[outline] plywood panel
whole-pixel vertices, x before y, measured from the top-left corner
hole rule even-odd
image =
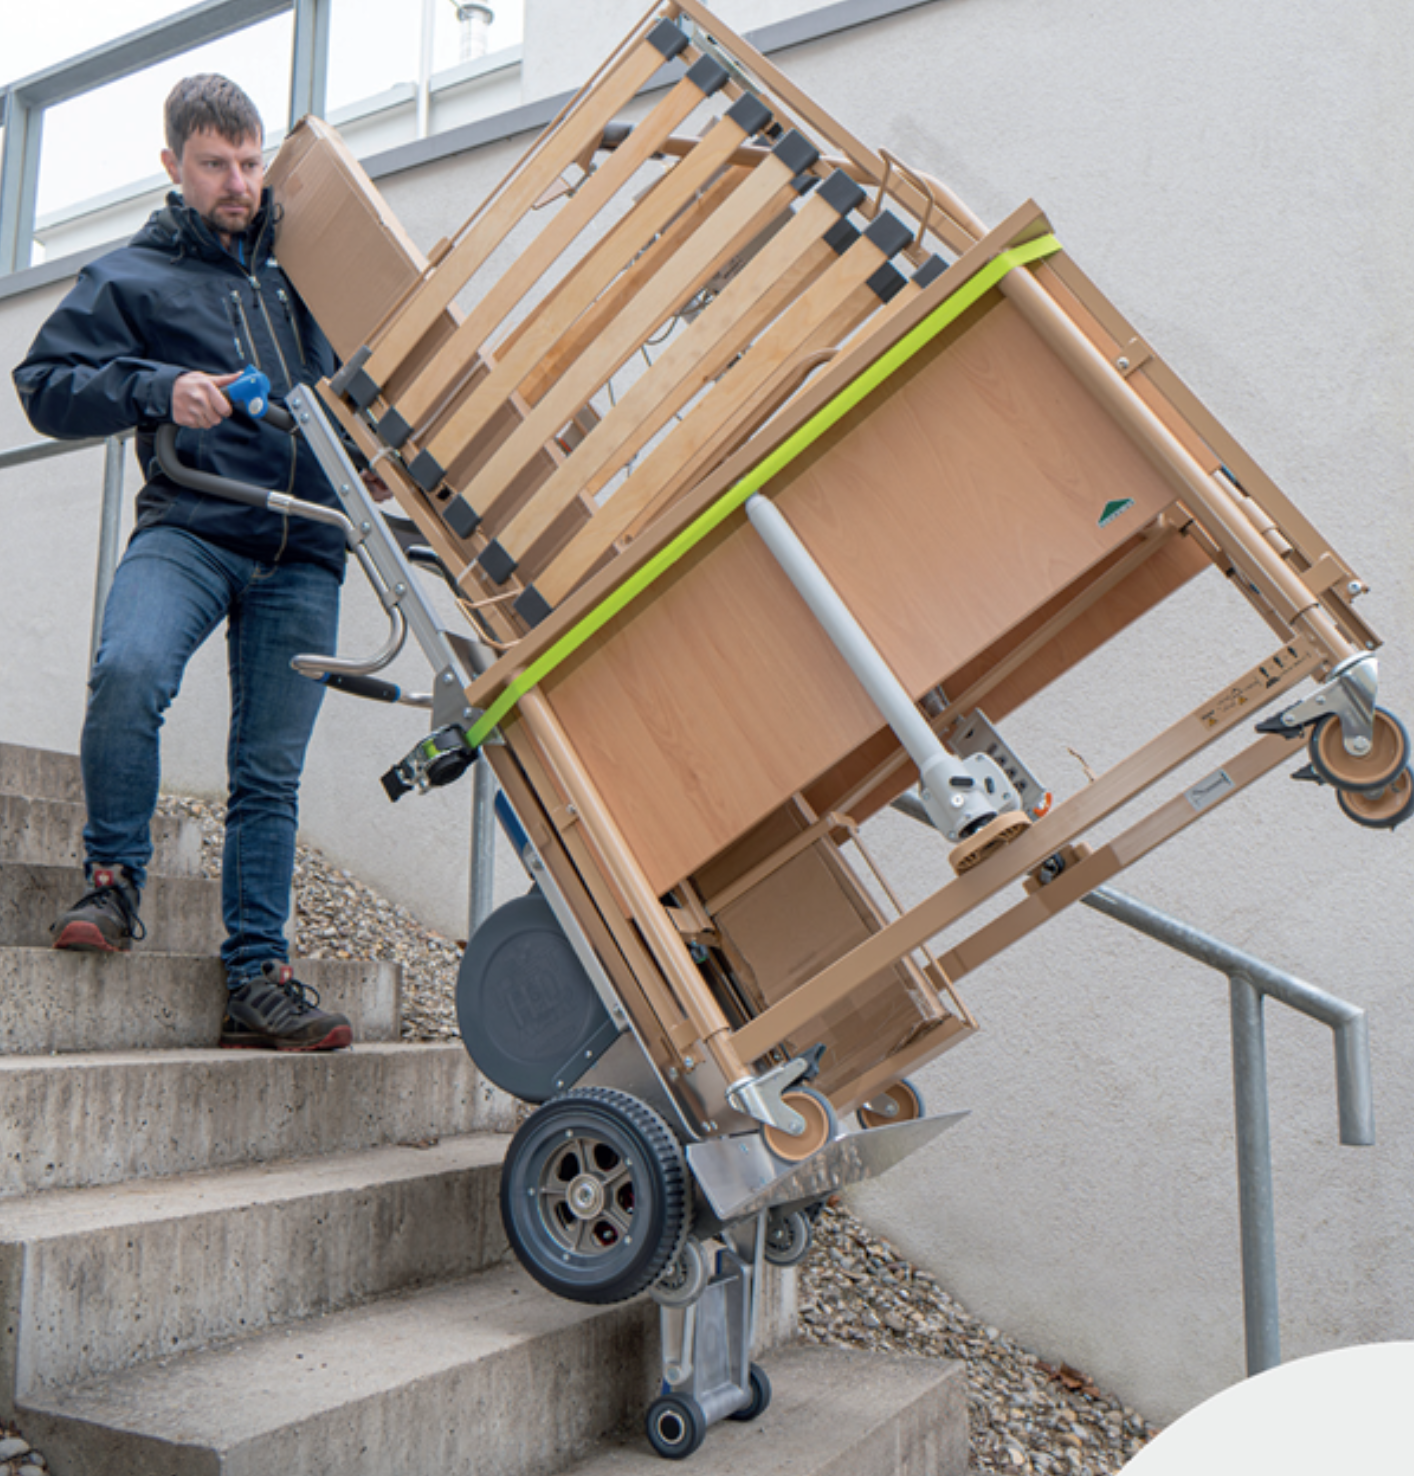
[[[1011,308],[1002,303],[975,315],[966,331],[919,357],[769,488],[914,696],[973,659],[1170,505],[1170,493],[1146,462]],[[740,514],[727,533],[664,580],[658,594],[621,617],[593,650],[547,684],[546,694],[652,884],[663,892],[879,731],[878,715]],[[1134,504],[1101,527],[1104,507],[1128,499]]]
[[[897,385],[847,437],[781,494],[777,503],[908,690],[920,693],[1142,527],[1173,501],[1167,485],[1088,393],[1078,384],[1010,304],[1002,304],[941,355]],[[1101,526],[1105,507],[1129,500],[1133,505]]]

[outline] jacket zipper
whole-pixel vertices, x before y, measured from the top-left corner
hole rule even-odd
[[[251,361],[242,346],[240,335],[241,327],[240,320],[236,306],[231,299],[225,299],[225,306],[231,323],[237,367],[242,368]],[[237,295],[233,291],[232,299]]]
[[[264,374],[264,366],[261,361],[248,317],[239,290],[233,288],[230,297],[237,317],[244,330],[247,344],[250,350],[250,357],[247,361]],[[239,338],[236,344],[239,348]]]
[[[278,288],[277,296],[285,311],[294,337],[302,366],[308,367],[308,361],[302,336],[294,310],[288,295],[283,288]]]
[[[258,277],[252,274],[249,279],[255,299],[259,307],[286,381],[286,392],[293,390],[295,383],[277,336],[274,325],[266,305],[264,294]]]

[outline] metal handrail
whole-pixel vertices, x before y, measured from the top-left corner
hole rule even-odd
[[[0,471],[96,447],[105,444],[104,437],[80,440],[45,440],[28,444],[6,451],[0,451]]]
[[[1247,1368],[1249,1377],[1281,1364],[1274,1205],[1263,1003],[1267,996],[1328,1026],[1333,1030],[1340,1142],[1346,1146],[1373,1146],[1375,1138],[1368,1023],[1364,1010],[1109,887],[1102,885],[1080,899],[1088,906],[1226,975],[1229,979]]]
[[[1103,884],[1079,899],[1088,906],[1226,975],[1229,979],[1247,1371],[1250,1377],[1281,1363],[1269,1106],[1262,1002],[1269,997],[1328,1026],[1333,1031],[1340,1144],[1347,1146],[1373,1146],[1375,1138],[1368,1023],[1364,1010]],[[932,824],[921,802],[910,792],[891,802],[893,809],[925,824]]]

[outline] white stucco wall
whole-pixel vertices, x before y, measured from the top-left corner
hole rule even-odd
[[[989,222],[1034,196],[1080,263],[1373,587],[1364,614],[1386,638],[1382,699],[1414,717],[1411,463],[1414,458],[1414,286],[1401,260],[1414,220],[1407,162],[1414,144],[1414,17],[1404,0],[1235,6],[1225,0],[1056,5],[1044,0],[943,0],[774,58],[855,133],[939,175]],[[1078,1365],[1165,1421],[1243,1373],[1226,981],[1076,908],[962,984],[985,1029],[922,1076],[934,1108],[971,1107],[973,1116],[901,1171],[855,1196],[859,1208],[985,1316],[1042,1352]],[[1374,1058],[1379,1146],[1339,1148],[1329,1033],[1275,1008],[1268,1015],[1284,1346],[1289,1357],[1361,1340],[1414,1337],[1414,1029],[1405,998],[1413,942],[1410,837],[1359,830],[1339,816],[1330,797],[1274,775],[1125,875],[1119,887],[1369,1009]],[[1085,783],[1073,750],[1100,772],[1269,651],[1272,637],[1216,576],[1206,576],[1007,723],[1007,737],[1059,795]],[[100,456],[89,454],[0,477],[0,738],[74,749],[80,724]],[[325,710],[306,787],[306,833],[338,859],[451,933],[464,913],[469,786],[389,807],[375,781],[423,730],[422,718],[333,696]],[[524,44],[527,98],[572,86],[641,7],[531,0]],[[503,145],[386,181],[385,195],[424,246],[454,228],[516,153]],[[219,642],[196,662],[166,731],[166,775],[173,787],[217,792],[225,705]],[[908,821],[889,816],[870,827],[874,846],[910,901],[943,882],[944,847]],[[12,363],[59,291],[0,301],[0,343]],[[380,617],[351,579],[344,647],[369,650],[382,639]],[[729,22],[752,28],[808,8],[782,0],[722,6]],[[30,440],[7,382],[0,391],[0,446]]]

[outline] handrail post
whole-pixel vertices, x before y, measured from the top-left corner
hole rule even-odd
[[[104,479],[91,631],[89,666],[90,671],[96,659],[101,638],[104,613],[118,557],[123,499],[123,437],[109,437],[105,444]]]
[[[1262,994],[1240,970],[1229,974],[1241,1248],[1247,1372],[1250,1376],[1278,1366],[1281,1361],[1269,1107]]]
[[[474,767],[473,823],[470,889],[469,939],[491,913],[494,894],[494,855],[496,828],[495,807],[497,785],[494,773],[483,755]]]

